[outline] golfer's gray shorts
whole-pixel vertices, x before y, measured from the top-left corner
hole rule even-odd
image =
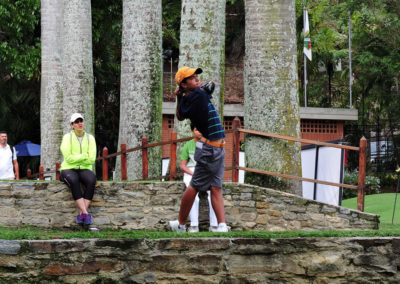
[[[225,149],[212,146],[200,141],[196,143],[196,149],[194,157],[196,164],[195,169],[190,185],[198,191],[209,191],[211,186],[222,188],[222,184],[224,173]]]

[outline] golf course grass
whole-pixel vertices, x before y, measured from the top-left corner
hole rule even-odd
[[[377,194],[369,195],[365,196],[365,200],[364,211],[370,213],[380,215],[381,224],[391,224],[392,222],[393,211],[395,199],[395,193],[386,193],[382,194]],[[347,199],[342,201],[342,206],[348,208],[353,209],[357,209],[357,198]],[[397,201],[393,225],[400,225],[400,200],[398,199]]]

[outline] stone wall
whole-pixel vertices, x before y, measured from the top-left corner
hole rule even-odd
[[[275,190],[248,185],[241,185],[234,183],[225,183],[224,188],[224,195],[227,223],[235,230],[266,230],[270,231],[289,230],[322,230],[335,229],[339,230],[360,229],[377,229],[379,225],[379,216],[325,204]],[[94,225],[101,228],[108,227],[128,229],[166,230],[168,222],[177,218],[180,202],[185,185],[181,182],[127,183],[99,182],[96,188],[95,195],[90,211],[94,216]],[[14,227],[24,225],[29,225],[50,228],[75,227],[74,218],[78,212],[73,201],[72,196],[68,188],[62,182],[0,182],[0,226]]]
[[[98,239],[80,240],[20,241],[0,241],[0,283],[159,283],[308,283],[400,283],[399,265],[400,238],[306,238],[284,239],[248,239],[204,238],[202,239],[160,239],[102,240]]]

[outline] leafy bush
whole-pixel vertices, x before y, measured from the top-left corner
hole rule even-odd
[[[365,193],[368,194],[375,194],[380,193],[381,183],[380,178],[372,175],[367,175],[365,179],[366,188],[365,189]],[[346,168],[344,176],[344,183],[354,185],[358,185],[358,170],[356,170],[352,172],[349,172]],[[357,191],[355,190],[344,190],[343,193],[343,199],[351,198],[357,196]]]

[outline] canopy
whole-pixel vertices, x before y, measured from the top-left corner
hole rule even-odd
[[[21,142],[14,146],[17,153],[17,156],[40,156],[41,154],[41,146],[37,144],[35,144],[29,141],[25,140]]]

